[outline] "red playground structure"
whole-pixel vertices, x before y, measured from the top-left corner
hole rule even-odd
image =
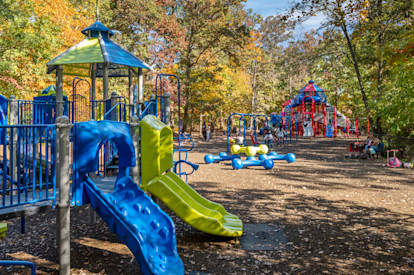
[[[338,129],[344,132],[347,137],[351,133],[359,137],[359,123],[358,118],[350,119],[338,111],[336,107],[328,103],[324,90],[315,84],[313,80],[310,80],[308,84],[297,92],[297,94],[294,98],[283,103],[281,116],[287,118],[294,119],[298,122],[297,127],[298,134],[307,137],[323,136],[324,137],[337,137],[338,133]],[[369,130],[369,122],[367,118],[367,133]]]

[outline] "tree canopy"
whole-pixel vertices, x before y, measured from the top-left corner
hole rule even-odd
[[[258,113],[280,112],[282,102],[294,97],[296,91],[305,85],[311,78],[325,89],[329,102],[351,117],[369,117],[376,133],[398,135],[407,137],[414,136],[414,103],[413,70],[414,54],[413,1],[401,0],[386,1],[376,0],[295,0],[287,11],[264,18],[246,9],[245,0],[100,0],[100,22],[117,31],[113,39],[154,67],[157,72],[176,74],[182,79],[182,99],[183,131],[202,115],[207,115],[213,123],[233,112]],[[54,77],[46,74],[46,62],[81,40],[83,36],[80,31],[95,21],[95,1],[63,0],[0,0],[0,84],[1,94],[8,96],[13,94],[20,98],[30,98],[46,86],[54,82]],[[298,32],[298,26],[306,25],[309,19],[321,15],[324,19],[319,29],[302,33]],[[146,93],[150,95],[154,86],[154,75],[146,74]],[[111,87],[120,90],[126,80],[111,80]],[[176,101],[174,83],[166,84]],[[66,79],[68,86],[71,79]]]

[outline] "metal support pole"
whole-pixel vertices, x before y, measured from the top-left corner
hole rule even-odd
[[[143,102],[143,70],[144,69],[140,68],[138,70],[138,102],[141,103]],[[140,103],[139,110],[139,114],[141,114],[143,110],[141,105]]]
[[[167,92],[165,92],[163,96],[164,100],[164,104],[163,107],[164,108],[163,112],[165,115],[165,124],[170,127],[171,125],[171,113],[170,98],[170,94]]]
[[[107,62],[103,63],[103,99],[106,100],[109,98],[109,73],[108,71],[109,63],[105,63]],[[105,110],[106,113],[109,110]]]
[[[107,108],[106,100],[110,99],[109,98],[109,75],[108,70],[109,64],[108,62],[104,62],[103,65],[103,92],[104,108],[103,106],[104,111],[104,115],[109,111]],[[104,163],[109,160],[109,145],[107,142],[104,147]],[[106,173],[106,168],[105,171]]]
[[[91,83],[91,97],[92,105],[91,103],[92,112],[91,110],[92,119],[95,120],[96,118],[96,109],[95,111],[96,105],[96,72],[97,66],[96,64],[92,64],[92,68]]]
[[[136,165],[130,169],[131,173],[131,176],[134,182],[140,185],[140,137],[139,118],[135,116],[131,118],[130,127],[130,131],[133,143],[135,150],[136,161]]]
[[[64,105],[63,96],[63,67],[62,65],[58,65],[56,72],[56,116],[57,118],[61,116],[63,116]]]
[[[56,165],[56,181],[59,188],[59,201],[57,207],[58,244],[59,262],[60,264],[59,275],[70,275],[70,186],[69,177],[70,173],[69,166],[70,168],[69,159],[69,133],[72,126],[69,122],[69,118],[65,116],[61,116],[56,119],[57,137],[58,141],[56,150],[58,153]]]
[[[117,101],[118,95],[114,90],[111,94],[111,110],[117,103]],[[118,121],[118,110],[120,110],[120,106],[117,111],[117,108],[116,108],[112,110],[110,116],[110,120],[114,121]]]
[[[88,223],[92,225],[92,224],[96,224],[97,220],[96,212],[94,210],[90,204],[88,207]]]
[[[132,69],[129,69],[128,81],[129,83],[129,109],[129,120],[130,122],[132,118],[135,114],[134,113],[134,93],[133,78]]]
[[[17,175],[18,171],[16,162],[17,160],[17,128],[13,129],[11,139],[13,144],[12,148],[13,148],[11,160],[15,160],[11,162],[11,171],[13,171],[12,175],[11,175],[13,180],[17,180]],[[18,103],[14,95],[11,95],[8,100],[9,101],[10,111],[10,125],[18,125]]]

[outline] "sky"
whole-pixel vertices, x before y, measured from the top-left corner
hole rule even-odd
[[[253,11],[260,14],[265,18],[271,15],[277,14],[282,12],[287,8],[289,7],[289,1],[287,0],[247,0],[246,7],[255,10]]]
[[[274,15],[281,13],[283,13],[286,9],[290,7],[291,0],[247,0],[246,8],[251,8],[255,12],[262,15],[263,18],[266,18],[267,16]],[[312,29],[317,29],[320,25],[323,19],[323,16],[317,16],[313,17],[304,23],[302,27],[297,31],[309,31]]]

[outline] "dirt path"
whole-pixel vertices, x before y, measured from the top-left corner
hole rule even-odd
[[[256,227],[267,226],[287,240],[271,250],[246,250],[243,246],[243,239],[226,239],[202,233],[185,224],[163,205],[161,206],[176,222],[178,252],[185,265],[186,273],[193,274],[278,274],[315,274],[328,273],[341,274],[414,273],[414,170],[385,168],[378,165],[385,160],[362,160],[345,158],[347,146],[351,140],[321,138],[309,140],[301,139],[276,150],[279,154],[296,153],[297,159],[296,163],[277,162],[271,171],[258,167],[235,171],[227,164],[202,164],[205,153],[217,154],[225,150],[224,137],[219,137],[208,143],[197,139],[196,150],[188,156],[190,161],[200,164],[200,168],[189,180],[190,184],[206,198],[223,204],[228,211],[239,216],[249,230]],[[74,274],[139,274],[139,267],[129,251],[100,219],[96,225],[87,225],[87,207],[72,208],[72,265]],[[0,258],[15,258],[35,261],[41,274],[57,273],[57,249],[55,245],[55,225],[54,212],[27,217],[27,232],[24,236],[19,233],[19,220],[9,220],[9,229],[5,239],[0,241]],[[272,238],[263,237],[258,242],[271,242]]]

